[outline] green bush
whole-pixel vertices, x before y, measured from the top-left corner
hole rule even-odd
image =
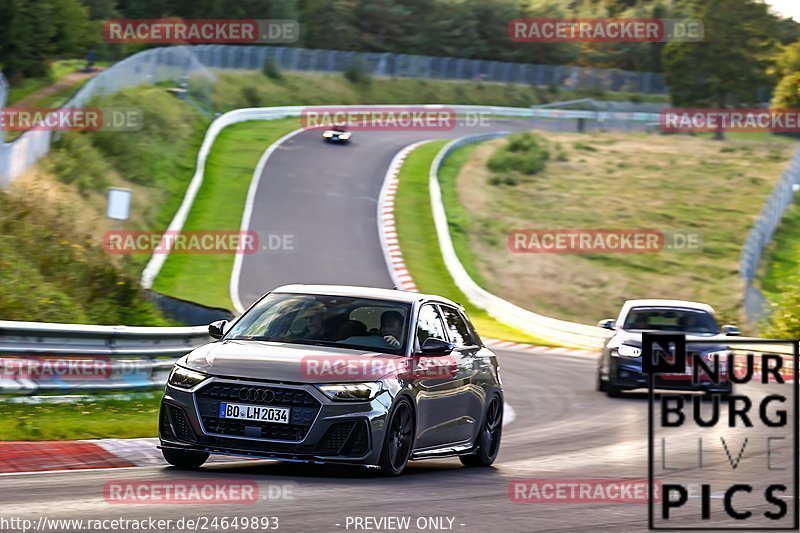
[[[140,288],[135,270],[127,263],[115,264],[105,250],[80,231],[72,222],[77,216],[64,207],[54,207],[44,199],[29,195],[22,197],[0,192],[0,316],[7,320],[46,321],[79,323],[146,325],[169,325]]]
[[[490,185],[497,186],[503,185],[514,186],[518,184],[519,182],[518,178],[517,178],[511,174],[505,174],[501,175],[492,175],[488,181]]]
[[[284,79],[283,72],[277,64],[273,59],[268,57],[265,60],[262,66],[262,74],[268,78],[276,81],[280,81]]]
[[[573,146],[576,150],[582,150],[592,152],[597,152],[598,150],[596,147],[586,144],[582,142],[577,142],[573,144]]]
[[[165,183],[179,179],[184,180],[191,176],[194,159],[191,146],[195,137],[207,120],[191,107],[159,87],[133,89],[105,96],[91,103],[92,107],[109,108],[115,107],[141,111],[142,120],[141,129],[134,131],[73,132],[64,134],[55,144],[47,161],[50,169],[64,182],[77,184],[82,191],[100,191],[108,185],[108,177],[114,170],[133,183],[163,187]],[[189,161],[183,161],[186,154],[192,154]]]
[[[495,152],[490,158],[487,164],[489,169],[494,172],[503,173],[518,172],[528,175],[536,174],[544,169],[546,162],[549,158],[549,152],[538,135],[526,132],[509,135],[508,143]]]
[[[47,161],[47,166],[62,182],[76,185],[82,194],[102,189],[108,186],[108,176],[111,171],[111,167],[106,161],[103,156],[92,144],[91,140],[86,133],[70,132],[64,134],[60,140],[56,143],[57,149],[53,151],[51,156]]]
[[[768,319],[760,329],[760,335],[769,338],[800,338],[800,284],[800,280],[796,277],[786,282],[780,288],[780,303],[772,303],[771,313]]]
[[[243,99],[247,107],[261,107],[261,97],[259,92],[257,88],[249,85],[241,88],[242,99]]]
[[[371,84],[372,78],[367,66],[363,59],[359,57],[355,57],[348,65],[343,74],[346,79],[352,83],[366,85]]]

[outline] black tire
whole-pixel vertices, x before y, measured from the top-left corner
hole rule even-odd
[[[622,391],[624,390],[609,381],[604,384],[605,385],[604,389],[608,397],[614,398],[618,398],[623,396]]]
[[[469,467],[488,467],[494,462],[498,454],[502,432],[503,404],[499,396],[495,395],[488,404],[484,420],[478,435],[476,443],[477,446],[475,451],[468,455],[463,455],[459,457],[462,464]]]
[[[606,384],[607,383],[602,380],[600,371],[598,369],[597,375],[597,379],[596,390],[600,392],[607,392],[607,388]]]
[[[402,397],[397,403],[386,424],[386,432],[379,462],[380,473],[386,476],[398,476],[404,471],[411,456],[415,434],[415,424],[413,411],[410,402]]]
[[[162,448],[162,453],[166,461],[170,464],[178,468],[190,469],[199,467],[205,463],[209,457],[210,453],[195,451],[190,451],[166,448]]]

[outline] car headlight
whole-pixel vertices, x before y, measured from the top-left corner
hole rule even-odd
[[[641,348],[636,347],[624,344],[622,344],[615,349],[611,350],[611,355],[620,357],[635,358],[639,357],[641,354]]]
[[[381,383],[371,382],[369,383],[339,384],[325,384],[316,386],[327,396],[333,400],[358,401],[369,400],[373,399],[382,389]]]
[[[340,134],[339,137],[341,139],[349,139],[350,135],[351,134]]]
[[[330,132],[324,132],[323,135],[323,137],[329,138],[333,136],[334,135]]]
[[[712,364],[717,357],[720,363],[726,363],[728,357],[732,354],[732,350],[728,349],[718,350],[710,352],[704,354],[704,358]]]
[[[175,365],[172,370],[168,379],[168,382],[171,386],[182,389],[191,389],[209,377],[208,375],[195,371],[191,370]]]

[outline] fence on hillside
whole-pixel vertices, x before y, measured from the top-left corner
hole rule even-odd
[[[147,50],[126,58],[98,74],[89,80],[63,107],[82,107],[94,98],[115,93],[127,88],[144,84],[154,84],[167,82],[184,87],[195,99],[208,100],[216,78],[193,54],[190,47],[166,47]],[[53,132],[44,130],[29,130],[10,142],[0,144],[0,189],[6,186],[17,176],[35,164],[38,160],[49,152]],[[4,133],[0,130],[0,140]]]
[[[740,258],[740,274],[745,283],[744,307],[749,323],[755,323],[762,315],[765,301],[753,284],[760,261],[764,250],[771,241],[773,235],[785,213],[793,202],[796,191],[800,184],[800,149],[796,151],[760,212],[747,237]]]
[[[521,83],[570,89],[590,89],[659,94],[667,92],[660,74],[607,69],[530,64],[384,53],[366,53],[265,46],[196,45],[157,48],[144,51],[120,61],[91,79],[65,106],[81,107],[94,98],[137,85],[170,82],[184,87],[193,98],[210,107],[211,92],[216,80],[210,69],[258,70],[269,58],[280,68],[296,71],[341,72],[358,59],[374,76],[385,76],[456,80],[479,80],[508,83]],[[0,130],[0,188],[8,185],[15,177],[29,168],[50,151],[51,134],[47,131],[28,131],[10,143],[3,143],[3,132]],[[1,96],[6,89],[0,89]]]
[[[280,68],[292,71],[343,72],[355,61],[360,61],[366,70],[375,76],[456,80],[480,80],[494,82],[527,84],[539,86],[556,86],[566,89],[590,89],[633,92],[648,94],[666,94],[666,87],[662,76],[657,73],[628,71],[611,69],[520,63],[387,53],[369,53],[328,50],[316,50],[288,47],[215,45],[198,45],[193,47],[194,52],[202,63],[210,68],[259,70],[269,58]]]

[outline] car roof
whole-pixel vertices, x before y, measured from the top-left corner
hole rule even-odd
[[[621,314],[635,307],[669,307],[702,310],[714,314],[713,308],[708,304],[697,302],[684,300],[662,299],[635,299],[633,300],[627,300],[623,306]]]
[[[421,301],[434,301],[448,304],[457,307],[462,306],[444,297],[416,292],[393,289],[354,286],[334,285],[319,285],[291,284],[276,288],[270,292],[277,293],[310,294],[352,297],[374,298],[391,301],[410,303]]]

